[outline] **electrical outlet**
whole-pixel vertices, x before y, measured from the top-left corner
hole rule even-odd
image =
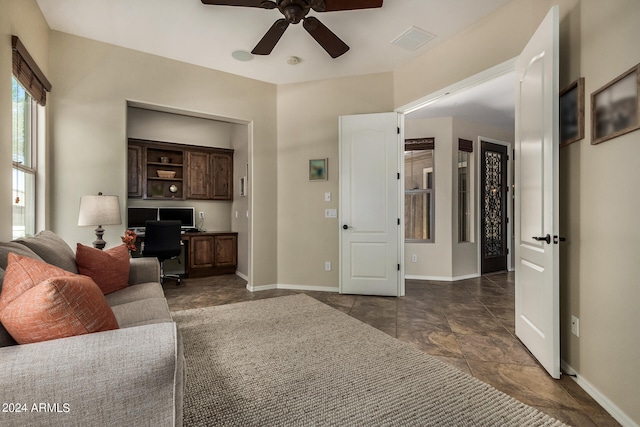
[[[200,219],[204,219],[205,215],[206,214],[202,211],[199,212],[199,217]]]
[[[326,261],[325,264],[325,271],[331,271],[332,265],[331,267],[331,263],[330,261]]]
[[[571,316],[571,332],[577,337],[579,337],[579,319],[575,316]]]
[[[417,256],[416,254],[412,254],[411,258],[411,262],[415,263],[416,261],[417,263]]]

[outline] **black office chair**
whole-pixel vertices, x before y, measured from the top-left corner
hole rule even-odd
[[[157,257],[160,263],[161,273],[161,283],[166,276],[177,280],[177,285],[180,285],[181,279],[179,275],[171,274],[165,276],[163,262],[168,259],[177,259],[182,250],[181,231],[181,221],[146,221],[144,241],[142,251],[143,257]]]

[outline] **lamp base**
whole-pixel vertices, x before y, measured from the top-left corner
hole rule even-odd
[[[101,250],[106,246],[106,242],[102,237],[104,233],[104,228],[100,225],[93,231],[95,231],[96,237],[97,238],[93,243],[94,248],[100,249]]]

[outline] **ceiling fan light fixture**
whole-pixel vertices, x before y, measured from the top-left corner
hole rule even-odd
[[[252,53],[242,50],[237,50],[231,53],[232,57],[238,61],[242,62],[246,62],[250,61],[254,59],[254,55]]]
[[[287,60],[287,64],[292,65],[296,65],[300,63],[302,59],[296,56],[290,56]]]

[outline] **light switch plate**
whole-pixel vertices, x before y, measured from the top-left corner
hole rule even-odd
[[[324,198],[325,202],[330,202],[331,200],[331,192],[325,192]]]
[[[325,218],[337,218],[337,209],[325,209]]]

